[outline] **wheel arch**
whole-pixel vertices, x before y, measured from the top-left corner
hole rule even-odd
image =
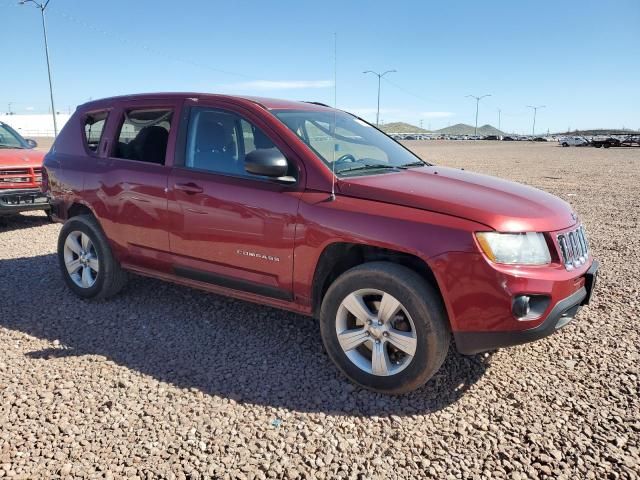
[[[68,207],[66,214],[66,220],[76,216],[83,215],[87,214],[93,216],[97,221],[97,218],[92,209],[85,204],[78,202],[74,202]]]
[[[344,242],[335,242],[326,246],[320,255],[314,273],[311,295],[313,317],[318,318],[323,298],[330,285],[343,273],[356,266],[375,261],[385,261],[402,265],[417,273],[434,288],[442,301],[448,316],[447,320],[450,324],[447,306],[436,277],[428,262],[416,255],[406,252],[363,244]]]

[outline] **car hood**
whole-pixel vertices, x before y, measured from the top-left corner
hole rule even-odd
[[[577,219],[570,205],[557,197],[535,188],[489,176],[452,168],[436,166],[428,166],[404,170],[397,173],[389,173],[339,179],[338,185],[340,193],[348,196],[402,205],[441,213],[471,220],[485,225],[499,232],[554,231],[575,225]]]
[[[38,167],[42,165],[44,154],[45,153],[40,151],[29,149],[0,148],[0,168],[11,167]]]

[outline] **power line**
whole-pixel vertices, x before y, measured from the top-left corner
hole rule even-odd
[[[383,78],[384,81],[392,86],[408,95],[412,96],[421,100],[427,103],[429,103],[433,101],[428,99],[427,99],[410,91],[403,87],[393,82],[387,78]]]

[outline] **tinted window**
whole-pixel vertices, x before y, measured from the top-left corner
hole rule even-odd
[[[245,172],[244,161],[246,154],[258,149],[271,149],[276,148],[272,141],[259,129],[246,120],[235,114],[222,111],[203,108],[192,108],[190,116],[185,161],[186,167],[226,174],[251,177],[256,176]]]
[[[164,164],[172,117],[172,111],[165,109],[141,109],[139,110],[130,110],[125,113],[114,150],[113,157],[160,164]]]
[[[87,148],[92,151],[96,152],[102,136],[108,115],[108,112],[104,111],[105,112],[97,112],[89,114],[85,117],[84,126],[85,140]]]

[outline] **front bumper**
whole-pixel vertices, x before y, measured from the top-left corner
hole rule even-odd
[[[0,190],[0,215],[8,215],[26,211],[39,210],[49,210],[50,206],[47,197],[38,189],[13,189],[9,190]]]
[[[463,354],[470,355],[498,348],[518,345],[530,342],[546,337],[570,323],[583,305],[588,305],[594,289],[599,263],[594,260],[591,266],[584,275],[585,279],[583,286],[567,297],[557,302],[548,314],[545,320],[536,327],[524,330],[504,331],[489,331],[473,332],[465,331],[453,332],[458,351]]]

